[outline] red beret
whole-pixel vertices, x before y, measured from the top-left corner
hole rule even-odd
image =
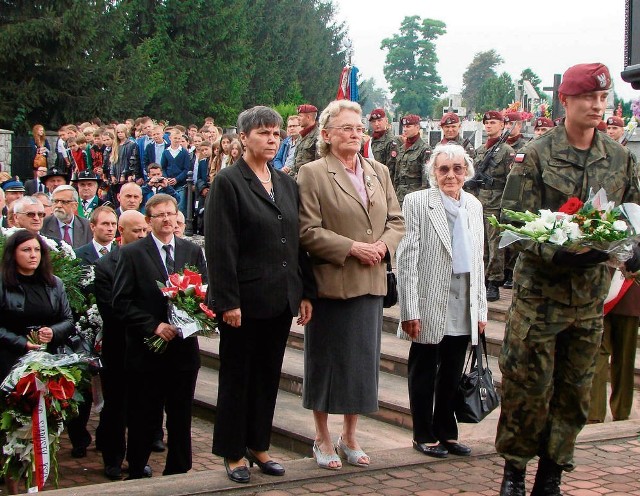
[[[593,63],[589,64],[580,64],[572,66],[564,73],[561,84],[558,89],[559,93],[572,96],[594,91],[600,91],[609,89],[611,85],[611,79],[609,71],[607,67],[600,63]]]
[[[507,112],[504,116],[504,122],[515,122],[522,121],[524,120],[522,112],[514,111],[509,111],[511,112]]]
[[[297,111],[299,114],[302,113],[317,113],[318,109],[313,105],[309,104],[303,104],[298,106]]]
[[[420,122],[420,117],[414,114],[410,114],[405,116],[402,119],[402,124],[405,125],[410,125],[419,124]]]
[[[607,130],[607,123],[604,121],[600,121],[596,127],[596,129],[603,132]]]
[[[617,116],[611,116],[607,119],[606,124],[609,126],[625,127],[624,123],[623,119]]]
[[[544,117],[540,117],[536,119],[535,123],[535,127],[536,129],[542,127],[548,127],[550,128],[555,126],[555,123],[551,119]]]
[[[444,114],[440,122],[441,125],[448,125],[457,123],[461,122],[457,114],[450,112],[445,114]]]
[[[369,119],[369,121],[377,120],[386,117],[386,115],[385,111],[381,108],[375,108],[371,113]]]
[[[488,111],[484,113],[483,118],[483,123],[488,120],[495,120],[504,121],[504,118],[502,113],[498,111]]]

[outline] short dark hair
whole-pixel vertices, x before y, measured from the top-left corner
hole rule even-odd
[[[152,162],[148,164],[147,168],[147,172],[149,172],[153,169],[161,169],[161,165],[155,162]]]
[[[270,107],[262,106],[255,106],[244,111],[239,115],[237,123],[238,132],[242,132],[247,135],[253,130],[263,126],[276,127],[281,128],[283,124],[283,120],[279,113]]]
[[[16,251],[20,245],[33,239],[37,240],[40,246],[41,252],[41,260],[35,272],[35,276],[44,283],[54,288],[56,284],[50,259],[48,246],[39,235],[27,230],[19,230],[6,240],[0,269],[2,272],[2,281],[6,289],[7,288],[13,289],[18,287],[16,255]]]
[[[111,207],[107,205],[102,205],[92,210],[89,221],[95,226],[98,222],[99,217],[102,213],[106,213],[113,214],[116,218],[116,222],[118,217],[115,210]]]
[[[145,206],[146,216],[148,217],[152,216],[150,210],[154,208],[158,205],[164,203],[172,203],[178,212],[178,204],[176,200],[173,196],[163,193],[159,193],[154,195],[146,202]]]

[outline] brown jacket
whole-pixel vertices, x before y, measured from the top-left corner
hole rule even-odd
[[[403,218],[387,168],[382,164],[359,156],[362,164],[369,203],[367,210],[363,205],[342,163],[333,154],[302,166],[298,174],[300,201],[300,243],[311,255],[319,297],[338,299],[344,299],[365,295],[386,295],[386,266],[384,262],[373,266],[363,265],[355,258],[348,255],[354,241],[373,243],[381,239],[387,246],[389,259],[393,258],[397,246],[405,231]]]

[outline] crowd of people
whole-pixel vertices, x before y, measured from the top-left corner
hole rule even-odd
[[[71,334],[74,322],[59,280],[52,275],[46,246],[38,234],[68,243],[85,263],[95,265],[95,295],[104,323],[101,370],[104,404],[95,438],[109,479],[121,480],[123,460],[128,460],[129,480],[151,475],[148,459],[152,450],[165,451],[162,424],[166,413],[167,457],[163,475],[185,473],[191,469],[191,410],[200,361],[197,339],[184,337],[167,316],[167,302],[156,284],[188,266],[197,268],[208,283],[208,300],[217,315],[220,344],[219,388],[212,451],[223,458],[227,475],[232,482],[249,483],[253,463],[266,475],[282,476],[286,469],[268,454],[281,367],[292,318],[305,327],[303,406],[312,412],[316,432],[312,455],[321,469],[339,470],[344,462],[364,468],[373,462],[358,441],[357,416],[377,411],[380,350],[387,263],[397,264],[400,315],[399,338],[411,341],[408,359],[408,385],[415,451],[434,457],[468,456],[472,450],[459,439],[453,400],[469,343],[476,345],[487,324],[487,301],[497,301],[501,283],[514,288],[500,361],[503,398],[495,448],[506,461],[500,496],[523,496],[526,465],[537,454],[540,458],[532,495],[560,495],[561,471],[573,469],[575,438],[588,419],[603,421],[606,399],[602,384],[609,355],[629,354],[620,342],[634,343],[638,328],[637,291],[619,316],[610,316],[596,376],[599,385],[589,413],[591,386],[603,332],[603,302],[609,287],[608,254],[594,249],[577,252],[550,245],[521,242],[509,253],[498,246],[499,233],[486,219],[504,208],[523,210],[556,209],[572,195],[586,201],[590,189],[603,188],[615,203],[640,201],[635,158],[620,143],[598,131],[611,81],[607,67],[600,64],[581,64],[568,69],[559,90],[566,117],[557,124],[543,116],[534,120],[536,138],[530,142],[522,135],[523,113],[494,110],[482,115],[488,140],[477,150],[460,136],[460,117],[450,112],[441,117],[442,140],[433,150],[421,137],[419,115],[402,116],[403,136],[394,136],[384,108],[370,112],[371,135],[367,135],[360,105],[346,100],[333,101],[322,111],[306,103],[285,124],[276,110],[258,105],[239,114],[236,134],[225,134],[208,118],[202,126],[165,126],[146,117],[106,126],[98,122],[62,126],[56,146],[48,147],[42,126],[33,126],[33,178],[23,183],[10,177],[2,178],[3,227],[22,227],[5,242],[0,293],[0,364],[4,376],[18,357],[32,348],[25,335],[35,327],[40,343],[53,345]],[[74,456],[83,457],[92,439],[82,413],[70,431]],[[614,420],[627,419],[630,408],[628,379],[616,378]],[[187,213],[195,213],[194,231],[204,232],[204,250],[183,237]],[[154,353],[144,341],[155,336],[169,343],[165,354]],[[329,414],[343,417],[340,434],[329,432]],[[640,268],[636,256],[625,267],[630,273]],[[611,129],[625,123],[609,118]]]

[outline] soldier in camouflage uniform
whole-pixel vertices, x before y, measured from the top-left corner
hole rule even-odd
[[[369,118],[373,132],[372,134],[371,147],[375,160],[386,165],[389,169],[390,177],[394,177],[396,162],[399,150],[402,145],[402,141],[394,135],[387,118],[384,109],[378,108],[372,111]]]
[[[311,162],[320,158],[316,150],[318,136],[319,134],[316,119],[318,110],[315,106],[308,104],[298,106],[298,113],[301,130],[295,152],[294,162],[293,166],[289,172],[289,175],[296,179],[300,167],[305,164]]]
[[[410,114],[402,118],[403,131],[403,135],[405,142],[398,155],[394,177],[394,185],[398,199],[401,206],[404,198],[408,193],[429,187],[426,165],[431,155],[431,148],[420,138],[420,119],[418,115]]]
[[[535,135],[534,139],[538,138],[554,127],[556,125],[553,120],[545,117],[540,117],[536,119],[534,127],[534,135]]]
[[[515,244],[521,250],[516,263],[514,297],[509,312],[499,365],[502,372],[502,405],[496,440],[496,450],[506,460],[500,496],[525,496],[525,466],[533,456],[540,455],[532,496],[560,496],[561,471],[574,469],[573,455],[576,437],[586,422],[595,357],[601,340],[603,324],[603,303],[610,284],[610,277],[603,263],[609,256],[597,250],[571,251],[548,243],[540,244],[529,241]],[[566,112],[565,123],[549,131],[517,154],[504,191],[501,207],[520,211],[546,209],[555,211],[571,197],[587,200],[590,188],[594,192],[603,187],[609,199],[617,203],[640,201],[636,164],[626,149],[595,130],[605,109],[607,96],[611,81],[608,70],[603,64],[581,64],[567,69],[559,89],[560,100]]]
[[[463,146],[468,155],[473,159],[476,157],[476,151],[470,140],[465,145],[464,141],[460,135],[460,120],[457,114],[451,112],[445,113],[441,119],[440,124],[443,134],[443,139],[438,143],[441,144],[453,143]]]
[[[487,301],[496,301],[500,298],[499,287],[504,277],[504,249],[499,248],[500,230],[492,226],[487,219],[493,215],[500,216],[500,205],[503,191],[514,156],[514,150],[507,144],[503,143],[498,148],[491,164],[486,168],[485,173],[494,179],[492,184],[484,183],[476,191],[472,191],[482,203],[485,222],[485,276],[487,280],[487,286],[486,295]],[[476,171],[489,150],[498,142],[504,127],[503,115],[498,111],[487,111],[482,118],[488,138],[487,142],[477,150],[477,154],[474,164]]]
[[[522,112],[511,111],[504,113],[505,128],[510,129],[510,134],[507,140],[507,144],[511,146],[513,150],[517,152],[527,144],[530,140],[524,137],[521,132],[524,122],[524,118]]]

